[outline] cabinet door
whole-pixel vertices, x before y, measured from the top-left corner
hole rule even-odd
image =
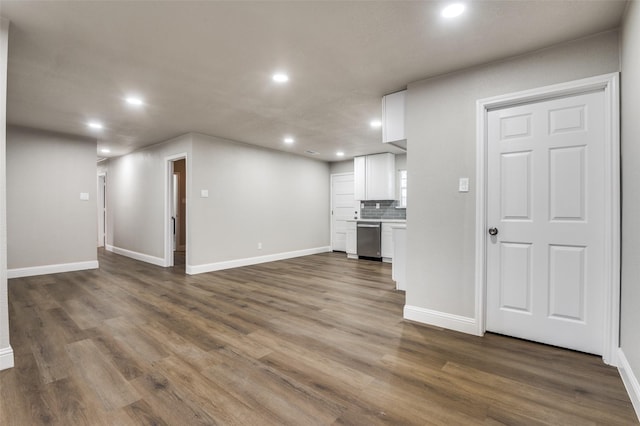
[[[382,110],[383,108],[383,143],[386,143],[398,141],[406,139],[405,132],[405,106],[406,90],[403,91],[384,96]]]
[[[381,257],[386,258],[392,259],[394,255],[393,232],[391,226],[393,225],[390,223],[382,223],[381,236]]]
[[[388,153],[380,154],[366,156],[366,200],[395,200],[395,155]]]
[[[366,156],[354,157],[354,199],[359,201],[362,200],[366,200],[366,160]]]
[[[346,223],[346,254],[357,254],[356,226],[356,222],[350,221]]]
[[[394,254],[392,266],[392,275],[395,282],[396,280],[396,286],[397,290],[406,290],[406,229],[394,229]]]

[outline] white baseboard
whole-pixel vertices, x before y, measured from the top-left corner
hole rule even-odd
[[[332,251],[330,246],[326,246],[289,252],[279,253],[269,255],[247,258],[225,261],[200,265],[186,265],[186,273],[192,275],[209,272],[240,267],[281,260],[304,256]]]
[[[169,266],[165,263],[165,259],[125,249],[117,247],[110,245],[106,245],[106,250],[111,252],[131,258],[137,260],[163,267]]]
[[[12,349],[9,345],[9,347],[3,348],[0,349],[0,370],[8,369],[14,367],[14,354]]]
[[[618,358],[618,368],[619,372],[632,403],[638,419],[640,420],[640,383],[637,376],[634,373],[622,349],[620,347],[617,354]]]
[[[41,275],[78,271],[98,268],[99,264],[97,260],[93,261],[88,261],[71,263],[50,265],[8,269],[7,272],[7,279]]]
[[[426,324],[453,330],[469,334],[478,335],[478,327],[476,319],[447,313],[409,305],[405,305],[404,310],[404,318],[410,320]]]

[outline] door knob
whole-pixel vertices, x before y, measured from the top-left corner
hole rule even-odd
[[[488,235],[494,236],[498,234],[498,229],[494,227],[493,228],[489,228],[488,233],[490,234]]]

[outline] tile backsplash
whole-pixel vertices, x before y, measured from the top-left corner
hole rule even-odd
[[[397,201],[393,200],[384,200],[380,201],[361,201],[361,206],[360,217],[363,219],[406,219],[406,208],[396,208]],[[376,208],[376,204],[379,204],[379,209]]]

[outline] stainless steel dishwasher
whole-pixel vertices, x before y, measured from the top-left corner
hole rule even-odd
[[[357,222],[357,255],[364,257],[381,258],[381,224],[378,222]]]

